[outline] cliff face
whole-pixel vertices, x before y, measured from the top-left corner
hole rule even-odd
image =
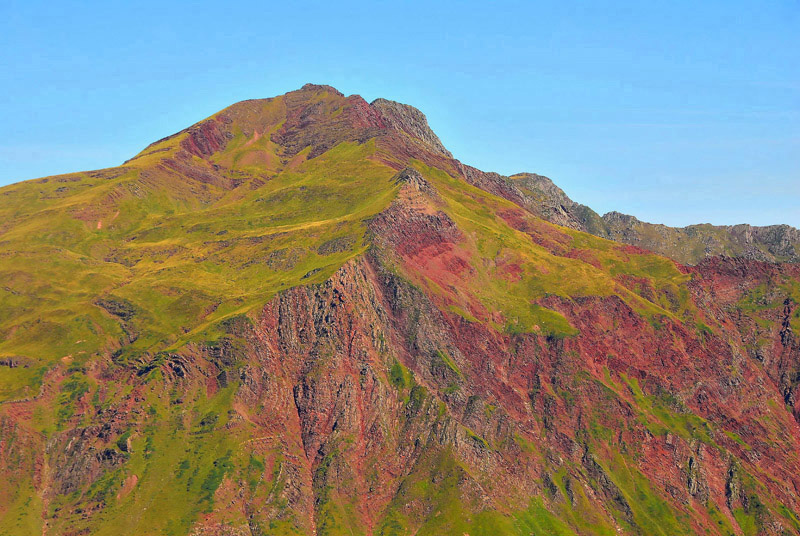
[[[1,271],[5,284],[0,322],[0,472],[10,485],[0,488],[0,532],[12,534],[691,534],[793,534],[798,532],[800,339],[800,265],[715,257],[690,266],[541,219],[527,193],[504,177],[469,168],[452,159],[413,108],[343,96],[327,86],[309,86],[276,99],[241,103],[150,148],[118,169],[32,181],[4,189]]]

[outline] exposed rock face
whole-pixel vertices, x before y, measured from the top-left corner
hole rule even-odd
[[[523,193],[523,205],[539,216],[556,224],[592,233],[601,236],[603,224],[599,216],[586,206],[576,203],[548,178],[544,176],[530,173],[522,173],[510,177],[512,183],[516,185]]]
[[[800,532],[800,458],[800,337],[800,265],[714,256],[687,267],[630,245],[603,240],[579,229],[610,224],[568,199],[548,178],[532,175],[507,178],[453,161],[416,110],[386,100],[369,104],[325,86],[307,86],[283,97],[239,104],[142,152],[120,176],[110,171],[64,182],[79,193],[58,216],[81,230],[52,237],[36,226],[36,249],[24,249],[24,227],[12,218],[0,255],[5,316],[0,315],[0,475],[11,486],[0,486],[0,533],[257,535],[272,534],[456,535],[539,534],[791,534]],[[46,272],[58,290],[7,260],[32,256],[55,240],[48,254],[64,272]],[[749,230],[757,251],[786,234]],[[36,193],[50,183],[33,182]]]
[[[435,151],[452,158],[451,153],[446,149],[437,136],[430,128],[424,114],[412,106],[384,99],[376,99],[369,105],[379,112],[385,123],[392,128],[399,130],[424,143]]]

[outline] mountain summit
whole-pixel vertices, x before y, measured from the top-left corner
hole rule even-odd
[[[344,95],[329,86],[310,85],[275,98],[240,102],[172,136],[157,141],[119,167],[38,179],[0,188],[0,476],[0,534],[386,535],[609,534],[798,534],[800,407],[800,265],[784,262],[797,260],[797,233],[790,228],[653,228],[628,216],[598,216],[537,174],[503,176],[464,165],[448,152],[418,109],[399,103]]]

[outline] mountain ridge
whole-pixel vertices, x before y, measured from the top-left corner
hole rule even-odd
[[[661,224],[644,222],[633,216],[611,211],[601,216],[586,206],[573,201],[549,178],[533,173],[522,172],[507,177],[497,174],[491,174],[531,190],[532,196],[521,192],[510,195],[536,214],[554,223],[567,226],[606,238],[639,246],[687,264],[695,264],[707,256],[722,255],[774,262],[800,262],[800,231],[788,225],[753,226],[745,223],[732,225],[693,224],[683,227],[672,227]],[[485,173],[455,160],[429,126],[424,114],[412,106],[381,98],[374,99],[370,104],[358,95],[346,97],[379,112],[381,122],[366,125],[366,135],[379,135],[377,131],[370,132],[369,128],[394,130],[405,134],[468,170],[465,175]],[[273,99],[248,99],[236,103],[209,118],[150,144],[138,154],[124,162],[123,166],[149,154],[148,150],[182,135],[196,133],[194,151],[219,150],[225,134],[218,132],[209,139],[201,126],[219,115],[225,121],[231,121],[224,114],[228,110]],[[308,83],[298,90],[286,95],[305,92],[329,92],[340,97],[346,96],[330,85]],[[495,193],[502,195],[503,188],[495,188]]]
[[[520,173],[508,177],[530,191],[532,199],[530,203],[536,213],[552,222],[589,232],[598,236],[639,246],[670,257],[685,264],[695,264],[705,257],[717,255],[738,256],[772,262],[800,262],[800,231],[793,227],[783,224],[764,226],[754,226],[747,224],[725,225],[695,224],[684,227],[674,227],[644,222],[633,216],[611,211],[601,216],[589,208],[573,201],[547,177],[530,173]]]

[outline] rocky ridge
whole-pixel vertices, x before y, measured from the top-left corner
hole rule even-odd
[[[669,257],[686,264],[695,264],[710,256],[738,257],[769,262],[800,262],[800,230],[787,225],[776,225],[761,227],[745,224],[722,226],[701,224],[678,228],[644,222],[632,216],[613,211],[601,216],[586,206],[573,201],[547,177],[522,172],[507,179],[522,191],[521,202],[536,214],[554,223],[591,233],[601,237],[638,246]]]

